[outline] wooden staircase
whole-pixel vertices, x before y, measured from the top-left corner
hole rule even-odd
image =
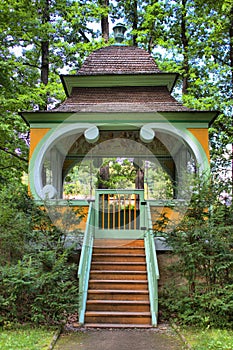
[[[141,328],[147,328],[151,327],[151,319],[149,297],[144,240],[122,240],[96,239],[94,242],[90,275],[85,316],[85,327],[110,327],[118,328],[122,327]]]

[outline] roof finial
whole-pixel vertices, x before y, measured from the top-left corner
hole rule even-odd
[[[126,28],[122,23],[117,23],[119,24],[115,24],[117,25],[113,27],[114,36],[116,43],[121,43],[123,42],[125,38],[124,37],[124,33],[125,33],[127,29]]]

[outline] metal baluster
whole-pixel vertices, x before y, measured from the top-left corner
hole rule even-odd
[[[136,210],[136,197],[137,199],[136,194],[134,194],[134,229],[136,229],[136,220],[137,216],[136,213],[137,215]]]
[[[104,213],[105,215],[105,207],[104,198],[104,194],[100,195],[102,196],[102,229],[106,228],[105,227],[104,221],[105,217]]]
[[[113,229],[115,229],[115,204],[116,196],[114,193],[113,199],[112,214]]]
[[[125,193],[124,195],[124,230],[126,226],[126,206]]]
[[[131,229],[131,193],[129,196],[129,210],[128,208],[129,212],[129,229]]]
[[[120,222],[120,218],[121,204],[120,194],[118,194],[118,228],[120,231],[120,225],[121,227]]]
[[[107,200],[108,214],[108,229],[110,229],[110,194],[107,195],[108,200]]]

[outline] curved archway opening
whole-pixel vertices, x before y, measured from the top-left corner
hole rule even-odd
[[[102,164],[113,160],[117,160],[114,165],[124,171],[122,160],[129,160],[131,171],[136,174],[135,166],[143,171],[143,184],[147,199],[164,199],[181,198],[182,194],[179,188],[184,178],[185,174],[195,173],[198,160],[201,156],[197,151],[192,149],[192,142],[187,143],[187,134],[185,139],[181,137],[179,132],[176,134],[161,128],[155,131],[155,137],[151,143],[145,143],[140,139],[139,128],[132,130],[101,130],[99,140],[93,143],[87,142],[83,135],[83,131],[78,133],[73,130],[53,138],[53,142],[48,143],[47,147],[44,147],[43,153],[38,155],[39,163],[35,162],[36,167],[39,168],[39,180],[37,175],[35,186],[36,191],[40,196],[45,186],[50,185],[56,190],[56,198],[93,198],[95,189],[98,188],[97,180]],[[128,184],[129,188],[134,186],[138,187],[133,179],[128,178],[123,180]],[[115,186],[120,189],[123,185],[120,182],[115,181]],[[114,177],[114,166],[111,164],[111,173]],[[115,179],[118,177],[115,171]]]
[[[87,158],[70,169],[64,180],[63,187],[63,198],[71,200],[74,199],[94,199],[95,195],[95,189],[144,189],[146,199],[153,200],[164,199],[173,199],[175,195],[175,179],[169,175],[170,169],[164,169],[166,168],[165,164],[161,165],[158,161],[154,162],[149,160],[140,160],[140,166],[131,159],[118,157],[118,158],[105,158],[99,167],[100,159],[95,159]]]

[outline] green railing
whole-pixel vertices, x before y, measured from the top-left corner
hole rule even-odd
[[[140,224],[145,226],[140,228],[146,232],[144,237],[148,279],[149,288],[150,306],[152,321],[152,326],[157,326],[158,306],[158,285],[159,273],[156,252],[153,233],[150,207],[149,203],[146,204],[142,201],[143,197],[137,193],[139,200],[139,206],[141,210],[141,216]],[[93,245],[95,230],[95,226],[98,225],[98,215],[96,215],[96,209],[92,203],[90,203],[88,215],[81,254],[78,272],[79,286],[79,321],[80,325],[84,324],[84,318],[85,314],[89,279]],[[109,191],[100,191],[101,194],[109,194]],[[123,192],[119,194],[123,194]]]
[[[96,225],[101,229],[105,229],[109,230],[113,229],[120,230],[139,230],[144,224],[144,207],[142,207],[142,203],[144,203],[144,190],[132,189],[97,189],[96,192]]]
[[[88,286],[92,254],[94,235],[94,229],[95,221],[94,208],[93,203],[90,203],[88,214],[84,236],[79,266],[78,272],[79,288],[79,323],[84,325],[84,318],[86,307],[87,296],[88,290]]]
[[[150,207],[149,203],[147,203],[145,213],[145,227],[146,231],[144,239],[145,243],[145,248],[147,267],[148,281],[149,289],[150,305],[152,321],[152,326],[157,326],[158,308],[158,286],[159,272],[157,259],[153,233],[151,216]]]

